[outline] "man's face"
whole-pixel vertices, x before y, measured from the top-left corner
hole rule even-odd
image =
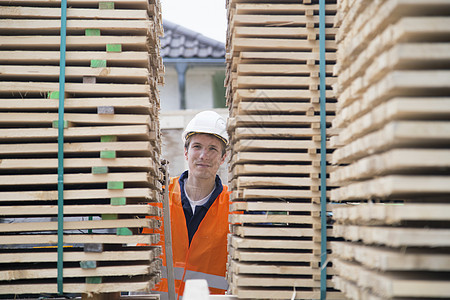
[[[222,155],[222,142],[217,138],[208,134],[195,134],[190,138],[190,142],[188,148],[185,148],[185,157],[188,162],[189,168],[189,176],[193,176],[199,179],[207,179],[214,178],[220,166],[225,160],[226,155]]]

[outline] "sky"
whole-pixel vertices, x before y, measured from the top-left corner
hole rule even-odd
[[[226,19],[226,10],[225,6],[226,0],[161,0],[163,18],[187,28],[198,32],[205,36],[219,41],[225,43],[226,37],[227,20]]]

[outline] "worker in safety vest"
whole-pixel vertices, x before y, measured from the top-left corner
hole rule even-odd
[[[210,290],[210,294],[224,294],[228,287],[225,276],[227,259],[227,235],[229,231],[228,217],[229,213],[229,192],[227,186],[222,185],[220,178],[216,174],[220,166],[225,161],[228,138],[226,130],[226,120],[214,111],[204,111],[197,114],[187,125],[182,135],[184,146],[184,154],[188,164],[188,170],[178,177],[171,178],[169,188],[173,259],[175,274],[175,286],[178,297],[183,296],[185,282],[190,279],[206,279]],[[163,264],[162,280],[154,289],[160,294],[162,299],[167,299],[168,286],[165,271],[166,262],[164,257]]]

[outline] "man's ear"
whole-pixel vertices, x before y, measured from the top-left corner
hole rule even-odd
[[[225,162],[227,155],[227,153],[225,152],[221,159],[220,165],[221,165]]]
[[[184,148],[184,155],[186,160],[188,160],[188,150],[185,146]]]

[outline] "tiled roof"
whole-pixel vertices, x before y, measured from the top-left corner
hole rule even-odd
[[[161,40],[161,54],[163,58],[225,58],[225,44],[207,37],[199,33],[169,21],[163,19],[164,36]]]

